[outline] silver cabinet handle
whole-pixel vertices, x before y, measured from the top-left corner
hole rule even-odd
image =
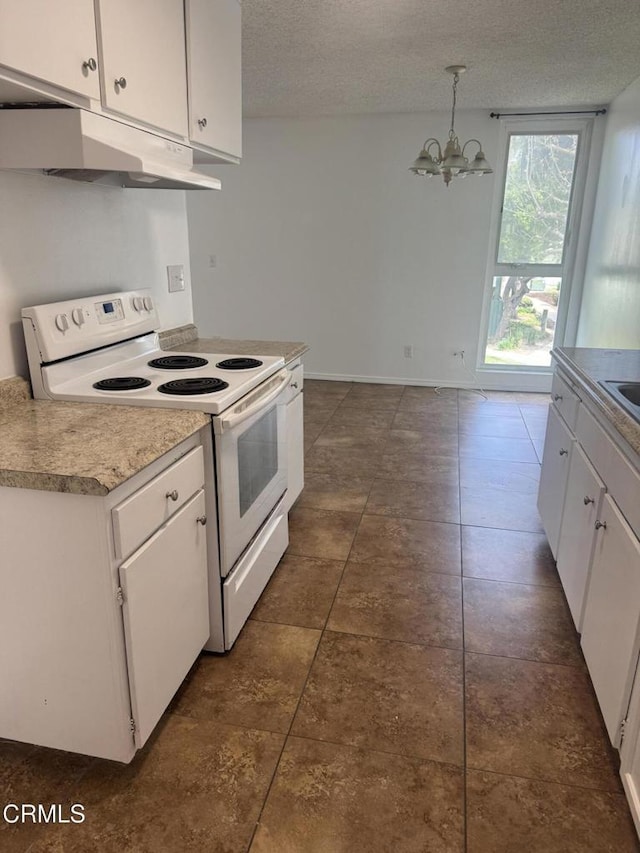
[[[585,506],[586,506],[590,504],[594,504],[595,502],[594,498],[588,497],[590,496],[586,496],[582,499]]]
[[[88,71],[96,71],[97,67],[97,61],[92,57],[82,63],[82,68]]]
[[[205,526],[207,522],[207,520],[206,516],[201,516],[196,519],[197,523],[201,524],[201,525]]]
[[[562,456],[566,455],[568,454],[568,450],[563,448],[562,447],[559,451],[559,455]]]
[[[201,129],[205,129],[207,125],[207,121],[206,117],[204,117],[200,119],[199,118],[197,122]]]
[[[594,525],[596,530],[598,530],[602,528],[606,530],[607,526],[607,524],[608,523],[597,520]]]
[[[292,382],[291,385],[291,387],[297,389],[299,387],[297,382]]]
[[[554,401],[556,401],[557,402],[562,400],[563,398],[563,396],[559,394],[555,394],[553,397]]]
[[[179,499],[179,495],[178,491],[174,489],[174,490],[171,491],[166,493],[166,498],[171,500],[175,502]]]
[[[116,78],[114,82],[116,90],[121,89],[125,89],[127,86],[127,82],[126,78],[122,77],[118,78]]]

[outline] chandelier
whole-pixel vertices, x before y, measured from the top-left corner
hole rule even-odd
[[[451,125],[447,142],[443,151],[437,139],[431,138],[426,140],[418,157],[410,168],[413,174],[429,178],[441,174],[447,187],[454,176],[462,178],[468,175],[476,175],[480,176],[494,172],[486,159],[480,142],[476,139],[470,139],[461,147],[454,127],[457,91],[457,87],[460,77],[467,69],[465,65],[452,65],[443,69],[448,73],[453,75]],[[477,145],[478,149],[473,160],[470,163],[465,154],[466,147],[473,144]]]

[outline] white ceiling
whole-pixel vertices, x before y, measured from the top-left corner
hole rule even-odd
[[[469,70],[459,85],[459,107],[503,108],[596,105],[607,104],[640,73],[640,0],[466,0],[294,0],[243,0],[243,39],[244,111],[246,116],[300,116],[386,112],[417,112],[450,108],[451,78],[442,71],[449,64],[466,64]]]

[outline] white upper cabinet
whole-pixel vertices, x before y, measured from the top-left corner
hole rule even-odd
[[[99,99],[100,93],[97,65],[98,58],[93,0],[28,0],[0,0],[0,64],[11,70],[25,74],[56,87],[94,99]]]
[[[183,1],[177,0],[98,0],[96,6],[101,57],[101,79],[103,90],[103,104],[105,108],[182,137],[188,134]]]
[[[223,155],[220,159],[238,160],[242,153],[241,32],[241,8],[238,0],[185,0],[189,97],[189,138],[194,145],[208,149],[213,153]]]

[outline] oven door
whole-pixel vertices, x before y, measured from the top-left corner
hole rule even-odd
[[[287,484],[286,409],[290,371],[283,369],[222,414],[213,418],[215,439],[217,500],[218,501],[221,574],[225,578],[242,553],[247,547],[286,490]]]

